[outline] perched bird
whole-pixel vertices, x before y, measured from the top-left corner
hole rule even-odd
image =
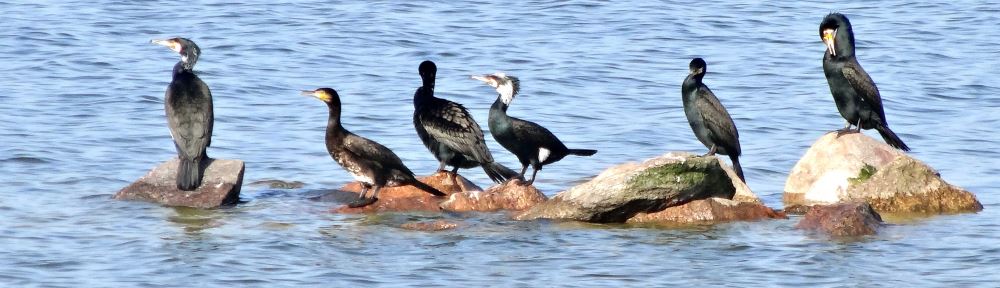
[[[838,109],[843,118],[847,121],[847,126],[838,133],[853,132],[858,132],[862,129],[876,129],[883,138],[890,146],[906,151],[911,149],[889,128],[885,115],[880,94],[874,82],[861,66],[858,61],[855,54],[855,40],[851,25],[847,17],[838,13],[831,13],[824,18],[819,28],[819,33],[826,46],[826,51],[823,58],[823,67],[832,94]],[[851,125],[857,125],[857,130],[851,131]]]
[[[529,163],[534,170],[531,179],[527,181],[527,186],[532,184],[538,172],[545,165],[556,162],[568,155],[589,156],[595,154],[598,150],[582,149],[569,149],[552,133],[547,129],[535,123],[528,121],[508,116],[507,110],[514,97],[519,93],[520,83],[518,78],[501,73],[471,77],[474,79],[479,80],[494,88],[499,94],[489,112],[489,123],[490,131],[496,141],[517,157],[522,165],[520,176],[523,180]]]
[[[200,186],[203,169],[207,158],[206,149],[210,146],[214,122],[213,103],[209,87],[194,73],[193,68],[200,55],[200,49],[193,41],[183,38],[172,38],[163,40],[152,40],[151,43],[166,46],[181,56],[180,61],[173,68],[172,80],[167,88],[165,95],[165,110],[171,135],[178,155],[179,165],[176,180],[177,189],[189,191],[193,190]]]
[[[302,91],[303,95],[312,96],[326,103],[329,109],[329,116],[326,131],[325,141],[327,150],[334,160],[360,182],[362,187],[359,200],[351,203],[347,206],[354,208],[366,206],[376,202],[380,189],[387,185],[411,185],[436,196],[446,196],[446,194],[416,179],[413,173],[404,165],[399,157],[388,148],[376,142],[357,135],[345,129],[340,122],[341,110],[341,103],[338,93],[330,88],[320,88],[312,91]],[[368,190],[372,190],[371,197],[366,197]]]
[[[710,149],[706,155],[713,155],[717,153],[730,156],[734,169],[741,181],[745,182],[744,174],[739,161],[741,150],[738,131],[731,116],[715,95],[702,81],[705,75],[707,66],[706,62],[700,58],[694,58],[689,65],[690,72],[682,84],[682,98],[685,115],[697,139]]]
[[[499,183],[518,174],[514,171],[500,164],[495,162],[486,144],[480,127],[465,107],[457,103],[443,99],[434,96],[434,89],[436,73],[436,65],[430,61],[423,61],[419,67],[419,72],[423,82],[423,86],[417,89],[413,98],[414,109],[413,122],[418,135],[424,144],[434,155],[440,164],[438,171],[445,171],[446,166],[453,166],[452,175],[453,182],[459,168],[470,168],[481,166],[492,181]]]

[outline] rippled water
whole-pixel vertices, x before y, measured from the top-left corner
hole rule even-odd
[[[1000,15],[996,3],[882,1],[842,5],[795,1],[774,6],[740,1],[713,4],[699,1],[647,3],[476,1],[329,4],[324,1],[273,3],[98,1],[38,3],[0,1],[0,89],[0,268],[0,286],[236,286],[351,285],[658,286],[993,286],[1000,282],[999,173],[1000,85],[996,79]],[[438,166],[418,140],[410,124],[412,91],[420,85],[416,65],[427,58],[438,62],[438,96],[464,103],[483,124],[495,92],[467,76],[501,70],[520,77],[524,88],[509,113],[544,124],[572,147],[600,149],[595,157],[570,157],[541,171],[537,186],[550,195],[593,176],[608,166],[677,150],[704,152],[684,120],[679,93],[691,57],[704,57],[709,64],[706,80],[737,120],[744,152],[743,162],[750,185],[770,206],[781,207],[781,192],[787,172],[816,137],[842,126],[820,68],[824,48],[816,32],[821,18],[831,11],[847,13],[855,27],[861,62],[880,87],[891,126],[914,150],[913,155],[937,168],[947,180],[977,193],[986,208],[982,213],[899,221],[877,236],[846,241],[807,235],[791,228],[798,219],[679,228],[508,221],[503,215],[338,215],[327,212],[335,203],[309,200],[351,180],[327,155],[322,144],[326,110],[320,102],[298,95],[297,90],[328,86],[341,92],[348,129],[390,146],[417,173],[428,174]],[[228,209],[201,211],[109,200],[111,194],[174,154],[163,117],[162,96],[177,56],[147,41],[168,36],[192,37],[204,51],[196,69],[214,91],[216,122],[211,156],[246,160],[246,181],[280,179],[306,182],[304,189],[276,190],[260,186],[245,186],[242,205]],[[401,223],[439,218],[460,222],[460,229],[431,233],[401,230]],[[514,166],[516,159],[489,140],[500,162]],[[480,170],[463,173],[482,186],[489,182]]]

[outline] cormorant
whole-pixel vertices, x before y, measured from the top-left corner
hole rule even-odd
[[[744,174],[739,161],[741,150],[738,131],[732,118],[716,96],[702,81],[707,71],[707,64],[702,58],[694,58],[689,65],[690,72],[682,84],[682,98],[685,115],[697,139],[710,149],[706,155],[713,155],[717,153],[724,155],[728,155],[732,162],[734,170],[741,181],[745,182]]]
[[[205,160],[209,159],[206,153],[206,148],[210,147],[214,121],[212,96],[208,86],[194,73],[193,68],[200,55],[200,48],[191,40],[184,38],[173,38],[162,40],[152,40],[151,43],[165,46],[180,54],[181,59],[173,68],[173,77],[165,93],[165,110],[171,135],[178,155],[179,165],[176,180],[177,189],[189,191],[193,190],[200,186]]]
[[[436,73],[436,65],[431,61],[423,61],[419,67],[419,72],[422,79],[423,85],[416,90],[413,100],[414,108],[413,122],[418,135],[424,144],[434,155],[440,164],[438,170],[445,171],[445,166],[453,166],[452,175],[453,182],[459,168],[470,168],[481,166],[492,181],[500,183],[518,174],[514,171],[500,164],[495,162],[486,144],[480,127],[465,107],[460,104],[433,96]]]
[[[819,28],[819,33],[827,48],[823,60],[823,67],[832,94],[838,109],[843,118],[847,121],[847,126],[838,133],[853,132],[858,132],[862,129],[876,129],[883,138],[890,146],[906,151],[911,150],[888,126],[879,92],[874,82],[861,66],[858,61],[855,54],[855,40],[851,25],[847,17],[838,13],[831,13],[824,18]],[[858,130],[851,130],[851,125],[858,125]]]
[[[522,165],[520,176],[523,180],[529,163],[534,170],[531,179],[527,181],[527,186],[532,184],[538,172],[545,165],[556,162],[568,155],[589,156],[595,154],[598,150],[584,149],[569,149],[552,133],[547,129],[535,123],[528,121],[508,116],[506,112],[514,97],[518,94],[520,86],[518,78],[501,73],[479,76],[472,76],[473,79],[479,80],[496,89],[499,95],[491,107],[489,114],[489,123],[490,131],[496,141],[517,157]]]
[[[329,115],[326,132],[325,141],[327,150],[333,159],[361,183],[362,189],[359,195],[360,199],[348,205],[353,208],[366,206],[376,202],[379,191],[384,186],[401,184],[410,185],[437,196],[446,196],[446,194],[416,179],[413,172],[406,167],[398,156],[386,147],[376,142],[357,135],[345,129],[340,122],[341,110],[341,103],[338,93],[330,88],[320,88],[312,91],[302,91],[303,95],[312,96],[326,103],[329,109]],[[365,197],[369,189],[373,189],[371,197]]]

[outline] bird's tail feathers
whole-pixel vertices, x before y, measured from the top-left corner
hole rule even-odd
[[[739,160],[738,156],[730,155],[731,162],[733,163],[733,168],[740,180],[746,183],[746,182],[743,170],[739,161]]]
[[[407,183],[419,189],[427,192],[436,196],[447,196],[447,194],[433,187],[418,180],[415,179],[409,183]]]
[[[189,191],[194,190],[201,185],[201,179],[200,158],[198,158],[191,160],[181,157],[179,160],[179,164],[177,172],[176,181],[177,188],[180,190]]]
[[[492,162],[488,163],[483,163],[482,166],[484,170],[491,180],[497,183],[501,183],[509,179],[518,177],[519,173],[503,165],[496,162]]]
[[[569,149],[568,153],[572,155],[583,156],[590,156],[595,154],[599,151],[596,150],[588,149]]]
[[[875,128],[879,133],[885,141],[886,143],[895,148],[905,151],[910,151],[910,149],[887,125],[879,125],[875,127]]]

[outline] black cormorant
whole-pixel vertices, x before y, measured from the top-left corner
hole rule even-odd
[[[164,40],[153,40],[152,43],[165,46],[180,54],[181,60],[173,67],[173,77],[165,93],[165,109],[171,135],[177,151],[179,162],[176,184],[178,189],[187,191],[196,189],[201,183],[201,178],[204,167],[202,167],[208,158],[206,148],[210,146],[214,121],[212,96],[208,86],[194,73],[193,68],[200,55],[200,49],[195,43],[188,39],[182,38],[173,38]]]
[[[738,131],[731,116],[715,95],[702,81],[707,69],[707,63],[702,58],[694,58],[689,65],[690,72],[682,84],[682,98],[685,115],[697,139],[710,149],[706,155],[713,155],[717,153],[729,156],[733,164],[733,168],[740,179],[745,182],[744,174],[739,161],[741,150]]]
[[[824,18],[819,29],[819,33],[827,48],[823,58],[823,67],[832,94],[838,109],[843,118],[847,121],[847,126],[838,132],[858,132],[862,129],[876,129],[883,138],[890,146],[906,151],[911,150],[888,126],[879,92],[874,82],[861,66],[858,61],[855,54],[855,40],[851,25],[847,17],[838,13],[831,13]],[[851,125],[857,125],[859,130],[851,131]]]
[[[531,179],[527,181],[527,186],[532,184],[538,171],[545,165],[556,162],[568,155],[589,156],[595,154],[598,150],[584,149],[569,149],[552,133],[547,129],[535,123],[528,121],[508,116],[506,111],[514,97],[518,94],[520,86],[518,78],[501,73],[471,77],[494,87],[499,94],[489,112],[489,123],[490,131],[496,141],[517,157],[522,165],[520,176],[523,180],[529,163],[534,170]]]
[[[302,94],[312,96],[326,103],[329,109],[329,115],[325,139],[327,150],[334,160],[360,182],[362,187],[359,200],[348,205],[353,208],[369,205],[377,201],[377,197],[381,188],[387,185],[410,185],[437,196],[446,196],[446,194],[416,179],[413,172],[406,167],[398,156],[386,147],[376,142],[357,135],[345,129],[340,122],[341,106],[340,98],[336,91],[330,88],[320,88],[312,91],[302,91]],[[371,197],[365,197],[369,189],[373,189]]]
[[[414,109],[413,122],[418,135],[424,144],[434,155],[440,164],[439,170],[445,171],[446,166],[453,166],[452,174],[453,180],[459,168],[470,168],[481,166],[492,181],[500,183],[518,174],[514,171],[500,164],[495,162],[485,142],[483,134],[479,125],[472,117],[465,107],[458,103],[435,97],[434,91],[436,72],[436,65],[431,61],[423,61],[419,67],[419,72],[423,82],[423,86],[417,89],[413,99]]]

